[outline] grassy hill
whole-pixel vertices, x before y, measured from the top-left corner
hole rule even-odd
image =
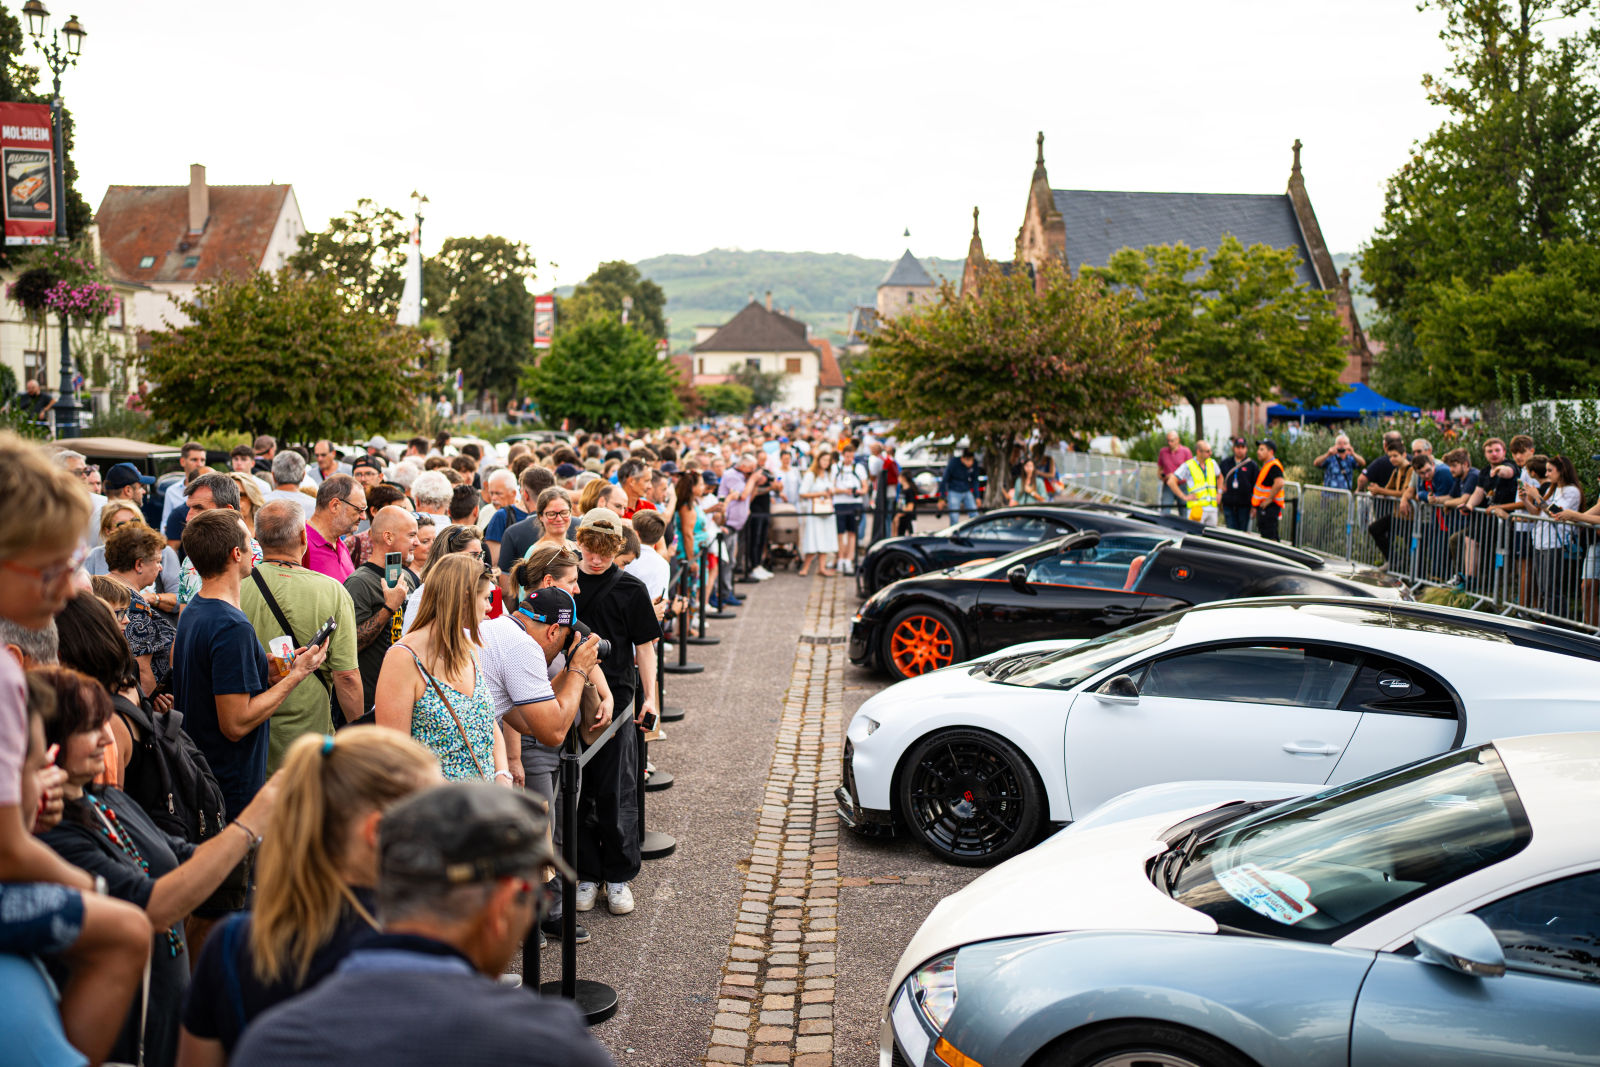
[[[835,253],[752,251],[717,249],[694,255],[662,255],[637,262],[642,275],[655,281],[665,290],[673,351],[684,351],[692,344],[695,325],[724,323],[751,299],[763,300],[768,289],[773,293],[773,306],[811,324],[814,334],[840,341],[853,306],[873,303],[877,286],[890,269],[893,262]],[[963,261],[922,256],[921,263],[937,281],[942,276],[959,283]],[[1356,309],[1363,323],[1370,322],[1374,304],[1360,289],[1359,268],[1351,263]],[[1347,252],[1333,256],[1337,267],[1342,268],[1353,258]]]

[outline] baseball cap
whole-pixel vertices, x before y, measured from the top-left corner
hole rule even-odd
[[[583,517],[580,523],[579,530],[595,528],[623,537],[624,522],[614,510],[602,507],[596,507],[587,512]]]
[[[1276,448],[1275,441],[1270,438],[1263,438],[1257,441],[1257,444],[1267,447],[1275,452]]]
[[[369,456],[362,456],[355,460],[351,465],[352,471],[364,468],[369,468],[382,473],[384,468],[382,462],[375,457]]]
[[[538,794],[513,791],[482,782],[455,782],[432,787],[389,808],[379,825],[380,882],[441,885],[460,885],[517,875],[538,877],[544,865],[553,865],[570,880],[575,875],[550,848],[548,804]]]
[[[1230,445],[1237,447],[1243,447],[1248,445],[1248,441],[1243,436],[1235,436],[1230,438]]]
[[[710,470],[702,471],[702,481],[706,486],[714,488],[718,486],[719,480],[716,474]]]
[[[597,473],[601,472],[603,468],[601,460],[594,458],[590,458],[585,460],[583,465],[586,470]]]
[[[562,463],[557,465],[554,472],[556,477],[562,480],[575,477],[581,472],[581,468],[571,463]]]
[[[538,589],[516,610],[541,623],[572,627],[577,626],[577,610],[575,600],[566,590],[553,586]]]
[[[152,476],[144,475],[130,462],[121,462],[112,466],[103,477],[103,486],[108,490],[117,490],[136,483],[142,483],[146,485],[153,485],[155,480]]]
[[[368,448],[385,449],[388,447],[388,441],[381,435],[374,435],[370,440],[365,443],[364,447]]]

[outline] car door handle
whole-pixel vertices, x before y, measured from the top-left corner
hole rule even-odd
[[[1293,754],[1326,755],[1334,755],[1341,751],[1340,746],[1310,742],[1287,742],[1282,745],[1283,751]]]
[[[1108,615],[1131,615],[1136,609],[1132,606],[1120,604],[1110,604],[1102,607],[1102,613]]]

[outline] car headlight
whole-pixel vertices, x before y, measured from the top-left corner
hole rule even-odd
[[[870,737],[880,727],[880,723],[870,717],[864,715],[859,717],[864,725],[865,735]]]
[[[914,972],[909,981],[912,1000],[922,1016],[928,1021],[936,1033],[942,1033],[954,1010],[958,995],[955,970],[956,953],[949,953],[930,961]]]

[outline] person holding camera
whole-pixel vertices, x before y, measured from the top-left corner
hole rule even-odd
[[[1363,458],[1355,452],[1347,435],[1340,432],[1326,453],[1313,460],[1313,465],[1323,470],[1323,485],[1328,488],[1354,490],[1357,473],[1365,468],[1366,464]]]

